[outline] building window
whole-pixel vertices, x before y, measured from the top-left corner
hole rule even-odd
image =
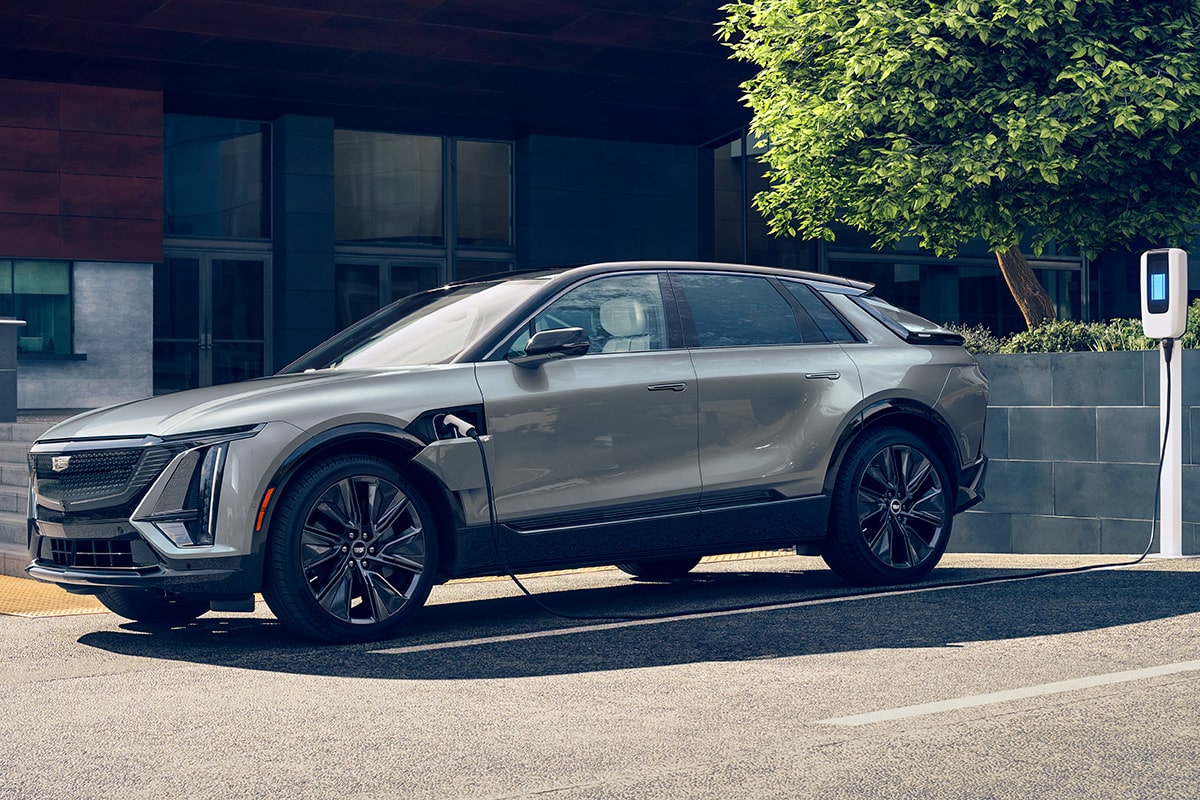
[[[335,239],[342,242],[444,245],[442,138],[437,137],[345,130],[334,130],[335,200]]]
[[[782,237],[771,234],[766,221],[752,204],[755,195],[769,188],[769,183],[765,175],[766,167],[758,158],[767,148],[744,135],[712,150],[712,169],[713,259],[719,262],[759,264],[803,270],[817,271],[819,254],[816,242],[793,237]]]
[[[435,287],[440,283],[440,264],[412,262],[407,260],[374,262],[366,258],[356,261],[340,258],[335,265],[335,325],[339,331],[383,306],[409,295]]]
[[[512,217],[512,146],[505,142],[458,140],[456,144],[456,238],[458,245],[480,247],[509,247],[512,243],[511,221]]]
[[[27,324],[18,330],[18,352],[25,354],[50,355],[70,355],[72,351],[71,282],[71,266],[69,262],[32,260],[0,260],[0,316],[24,320]]]
[[[262,239],[270,237],[268,187],[269,127],[266,123],[166,114],[164,126],[164,175],[165,231],[167,235],[230,239]]]
[[[850,253],[838,252],[830,262],[829,271],[835,274],[873,283],[876,294],[889,302],[940,323],[982,324],[998,335],[1008,335],[1025,329],[1024,320],[995,262],[961,257],[950,262],[887,261],[887,254],[856,257]],[[1082,317],[1083,279],[1082,268],[1077,260],[1063,259],[1060,264],[1046,260],[1031,262],[1035,273],[1048,292],[1060,319],[1078,319]]]

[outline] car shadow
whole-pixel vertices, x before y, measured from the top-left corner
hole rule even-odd
[[[131,623],[81,636],[80,643],[108,652],[146,658],[294,674],[403,680],[468,680],[573,674],[722,661],[734,662],[884,648],[941,648],[962,643],[1092,631],[1200,612],[1200,580],[1195,572],[1106,570],[939,590],[890,594],[874,590],[853,590],[816,572],[727,572],[704,574],[669,584],[634,583],[545,593],[538,599],[558,611],[578,615],[700,614],[654,620],[574,620],[554,618],[521,595],[428,605],[400,639],[366,644],[331,646],[300,640],[272,619],[207,616],[187,625],[168,627]],[[998,577],[997,570],[939,570],[938,580],[915,587],[935,589],[949,582]]]

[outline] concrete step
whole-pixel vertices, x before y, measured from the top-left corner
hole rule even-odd
[[[27,511],[28,497],[28,492],[26,488],[22,487],[0,486],[0,513],[15,513],[24,515]]]
[[[29,472],[28,468],[24,463],[20,464],[8,464],[0,463],[0,491],[7,489],[14,489],[23,491],[28,484],[29,476]]]
[[[24,571],[25,566],[29,563],[28,551],[23,544],[19,545],[0,541],[0,574],[11,577],[28,577]]]
[[[0,512],[0,544],[18,545],[24,548],[27,544],[27,536],[28,530],[26,513],[8,512]]]

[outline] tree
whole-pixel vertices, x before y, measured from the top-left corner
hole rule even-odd
[[[988,243],[1030,328],[1055,316],[1055,310],[1019,247],[1025,238],[1038,255],[1049,242],[1071,245],[1088,254],[1145,239],[1173,244],[1189,239],[1188,223],[1200,219],[1200,0],[1145,1],[1105,0],[748,0],[727,5],[719,33],[738,58],[756,64],[760,71],[743,84],[754,136],[766,141],[769,188],[754,199],[775,234],[832,239],[831,222],[841,221],[873,235],[881,247],[911,235],[939,255],[952,255],[959,245],[979,235]]]

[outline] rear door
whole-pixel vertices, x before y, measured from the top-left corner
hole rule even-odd
[[[520,354],[531,333],[552,328],[581,327],[589,336],[592,350],[586,355],[555,360],[532,369],[502,361],[479,364],[477,370],[491,442],[496,511],[507,530],[504,546],[511,562],[584,561],[632,553],[650,553],[695,544],[700,475],[697,451],[697,395],[692,361],[684,347],[672,346],[680,338],[677,327],[669,325],[659,274],[648,272],[598,277],[568,290],[515,333],[509,351]]]
[[[699,456],[702,486],[701,539],[712,543],[794,541],[818,535],[824,526],[823,484],[835,442],[863,396],[858,370],[839,344],[854,337],[804,284],[780,281],[761,275],[680,272],[673,277],[699,387]]]

